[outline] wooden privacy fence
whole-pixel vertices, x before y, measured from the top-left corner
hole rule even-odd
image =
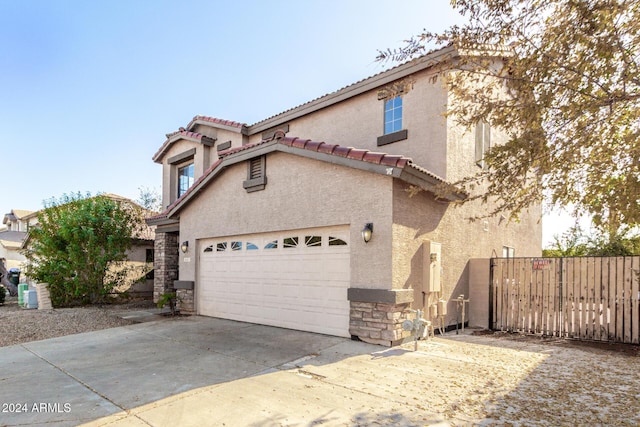
[[[580,339],[640,344],[640,289],[639,284],[640,256],[626,257],[513,258],[491,258],[491,277],[489,317],[491,329]]]

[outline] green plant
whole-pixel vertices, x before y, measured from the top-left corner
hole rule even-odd
[[[101,195],[93,197],[78,193],[45,202],[46,208],[38,213],[38,225],[30,230],[29,241],[25,255],[28,261],[26,272],[28,276],[37,281],[48,283],[53,305],[58,306],[104,302],[115,286],[117,277],[110,276],[109,272],[120,271],[126,258],[126,251],[131,247],[132,239],[141,228],[143,223],[141,212],[133,203]]]
[[[7,292],[4,286],[0,285],[0,305],[3,305],[5,301],[6,293]]]
[[[180,297],[178,296],[176,292],[168,292],[160,295],[159,299],[157,303],[158,308],[162,308],[168,305],[170,309],[172,316],[175,316],[177,312],[177,303],[182,301]]]

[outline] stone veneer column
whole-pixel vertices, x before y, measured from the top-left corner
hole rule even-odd
[[[178,308],[181,314],[195,314],[194,297],[194,289],[176,289],[176,293],[178,298],[177,308]]]
[[[349,333],[363,341],[370,343],[388,346],[401,344],[411,334],[402,329],[402,322],[406,319],[411,317],[410,306],[413,299],[413,289],[390,290],[351,288],[347,291],[350,302],[350,320]]]
[[[156,232],[154,247],[155,256],[154,257],[154,294],[153,296],[154,302],[157,302],[161,295],[173,289],[173,283],[178,277],[178,232]]]

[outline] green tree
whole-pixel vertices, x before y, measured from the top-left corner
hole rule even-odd
[[[101,195],[92,197],[78,193],[45,202],[45,207],[38,215],[38,224],[29,231],[28,248],[25,252],[27,260],[26,274],[37,281],[48,283],[52,301],[55,306],[103,302],[116,283],[106,280],[110,269],[120,267],[126,257],[126,252],[131,246],[132,238],[142,225],[141,211],[135,205]]]
[[[136,203],[146,210],[157,213],[162,210],[162,198],[160,194],[157,189],[153,188],[145,187],[138,187],[139,194],[138,199],[137,198]]]
[[[625,256],[640,255],[640,235],[634,233],[627,227],[623,227],[615,233],[597,233],[588,240],[588,251],[587,255],[596,256]]]
[[[556,235],[554,237],[554,242],[551,248],[544,249],[542,254],[546,257],[557,257],[580,256],[584,256],[588,254],[589,249],[587,244],[588,240],[579,224],[576,224],[560,236]]]
[[[545,199],[553,205],[575,205],[576,214],[587,214],[593,217],[595,225],[604,231],[618,230],[623,223],[631,226],[640,224],[640,4],[637,0],[451,0],[452,5],[468,20],[441,33],[425,32],[412,38],[405,46],[380,52],[379,60],[406,60],[423,53],[432,44],[454,44],[462,55],[451,64],[455,72],[449,74],[447,82],[452,94],[448,114],[461,124],[470,128],[481,120],[506,133],[509,142],[491,149],[486,159],[486,168],[458,183],[473,194],[473,189],[484,188],[469,198],[496,201],[494,213],[506,210],[514,219],[522,210]]]
[[[640,255],[640,234],[627,227],[622,227],[615,232],[607,232],[597,231],[591,235],[585,234],[578,224],[576,225],[560,236],[554,236],[554,242],[552,247],[543,250],[543,256],[550,257],[587,256],[627,256]]]

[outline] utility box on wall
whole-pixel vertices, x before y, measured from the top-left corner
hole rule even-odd
[[[423,244],[423,290],[426,294],[440,292],[442,291],[440,278],[441,274],[441,245],[442,244],[430,241],[425,241]]]

